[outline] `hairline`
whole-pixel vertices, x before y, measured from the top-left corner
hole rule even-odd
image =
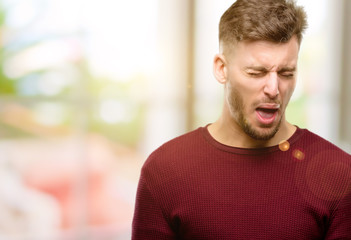
[[[275,44],[283,44],[288,42],[294,38],[295,37],[297,41],[298,45],[299,49],[300,48],[302,40],[296,35],[298,34],[293,34],[292,37],[287,40],[283,41],[277,41],[266,39],[250,39],[238,40],[228,41],[220,40],[219,43],[219,52],[223,54],[228,51],[231,52],[236,45],[241,42],[243,43],[248,42],[246,43],[255,42],[261,42],[259,41],[267,42]],[[227,51],[225,50],[228,49]]]

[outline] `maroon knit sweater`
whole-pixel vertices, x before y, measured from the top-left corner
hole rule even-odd
[[[132,240],[193,239],[243,239],[276,240],[351,239],[351,156],[325,140],[307,130],[298,128],[294,134],[283,147],[276,146],[259,149],[245,149],[226,146],[213,139],[207,129],[203,127],[172,140],[153,152],[143,166],[137,193],[132,235]]]

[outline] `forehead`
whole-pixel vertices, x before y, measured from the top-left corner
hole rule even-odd
[[[224,49],[224,54],[228,62],[244,67],[255,66],[264,67],[268,69],[272,69],[282,67],[295,67],[297,63],[299,48],[298,41],[296,37],[292,37],[288,42],[282,43],[277,43],[266,41],[243,41],[233,44],[230,48]]]

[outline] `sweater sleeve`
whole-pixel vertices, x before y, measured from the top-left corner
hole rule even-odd
[[[145,180],[142,175],[140,178],[138,187],[137,192],[133,222],[132,229],[132,240],[171,240],[176,238],[173,232],[165,218],[159,206],[153,197],[149,189]]]
[[[335,240],[340,239],[347,240],[351,240],[351,186],[350,186],[345,196],[339,203],[336,209],[333,213],[330,223],[329,229],[326,236],[325,240]]]

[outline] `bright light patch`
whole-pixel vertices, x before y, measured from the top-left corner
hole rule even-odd
[[[106,123],[115,124],[113,123],[124,122],[128,122],[130,119],[130,112],[128,109],[127,105],[122,103],[122,102],[115,100],[106,100],[102,102],[100,109],[100,116]]]
[[[287,141],[285,140],[279,143],[279,149],[282,151],[288,151],[290,147],[290,143]]]
[[[65,109],[61,104],[55,103],[40,103],[35,107],[34,116],[34,117],[37,122],[47,126],[55,126],[60,125],[64,121],[65,115]]]
[[[6,74],[9,78],[19,78],[33,72],[46,69],[55,68],[58,66],[66,64],[70,61],[74,61],[80,55],[76,52],[79,51],[74,44],[72,46],[71,42],[61,41],[50,41],[35,46],[23,51],[16,55],[6,61],[4,66],[4,70]]]
[[[293,157],[296,158],[296,159],[301,161],[305,159],[305,154],[301,151],[297,149],[293,151]]]

